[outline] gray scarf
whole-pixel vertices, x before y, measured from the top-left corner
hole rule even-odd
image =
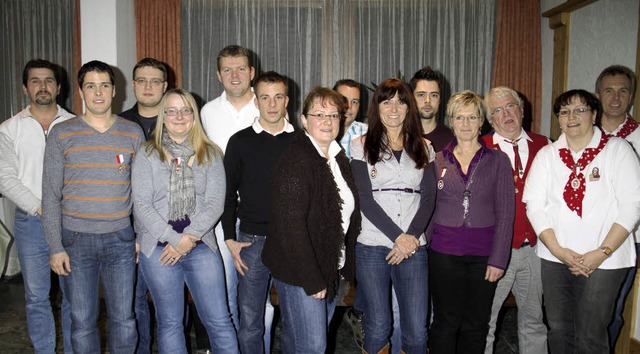
[[[194,150],[190,144],[189,140],[185,139],[181,145],[171,139],[165,129],[162,136],[162,146],[170,153],[169,169],[170,173],[169,178],[168,192],[169,208],[169,220],[179,220],[192,215],[195,210],[195,191],[193,171],[188,164],[189,159],[194,155]]]

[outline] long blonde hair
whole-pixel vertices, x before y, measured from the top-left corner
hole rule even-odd
[[[166,157],[164,151],[162,143],[162,136],[165,128],[164,123],[166,115],[165,111],[167,103],[168,97],[173,94],[180,96],[185,104],[193,111],[193,125],[187,137],[194,150],[198,164],[211,163],[214,159],[222,157],[222,151],[217,145],[207,138],[201,123],[197,105],[192,95],[186,90],[179,88],[174,88],[166,92],[163,96],[159,104],[159,112],[155,128],[153,132],[153,139],[149,140],[143,145],[149,155],[154,151],[158,151],[161,162],[164,162]]]

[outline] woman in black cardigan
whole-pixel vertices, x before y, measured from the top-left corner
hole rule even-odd
[[[340,275],[352,280],[354,271],[354,250],[355,240],[360,228],[360,215],[357,194],[346,155],[335,140],[345,117],[346,105],[345,99],[335,91],[325,88],[314,88],[305,99],[301,119],[305,131],[299,132],[282,156],[274,171],[272,183],[273,187],[270,223],[262,256],[264,264],[270,269],[278,292],[283,321],[282,330],[283,353],[325,353],[327,329],[335,308],[335,301]]]

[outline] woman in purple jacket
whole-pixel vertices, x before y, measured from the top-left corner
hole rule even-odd
[[[484,353],[492,302],[497,281],[503,274],[508,263],[515,209],[515,193],[511,166],[507,156],[502,152],[490,149],[483,145],[479,136],[487,112],[483,100],[476,94],[470,91],[463,91],[452,96],[447,105],[447,118],[456,138],[436,156],[436,174],[438,190],[435,212],[428,233],[431,239],[429,257],[430,277],[434,314],[430,337],[432,353]]]

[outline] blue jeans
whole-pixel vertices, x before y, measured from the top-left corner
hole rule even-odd
[[[266,319],[265,312],[266,304],[269,299],[269,293],[271,282],[270,270],[262,262],[261,256],[265,241],[265,236],[251,235],[238,231],[238,242],[250,242],[251,246],[243,248],[240,255],[244,263],[248,268],[243,276],[238,274],[238,292],[239,318],[238,336],[241,353],[261,353],[269,351],[267,343],[262,343],[266,333],[270,336],[273,313]]]
[[[324,354],[327,346],[327,334],[330,322],[335,310],[336,303],[335,298],[330,302],[325,299],[320,300],[306,294],[303,288],[285,283],[274,278],[274,283],[276,287],[278,294],[282,318],[282,330],[281,335],[282,353],[287,354]]]
[[[16,207],[14,223],[14,234],[20,266],[22,270],[25,291],[27,324],[29,336],[36,353],[55,353],[56,339],[56,332],[54,318],[50,301],[51,277],[51,271],[49,263],[49,247],[45,240],[42,221],[39,216],[33,216]],[[63,290],[61,313],[64,345],[65,353],[72,353],[70,330],[71,326],[70,315],[70,307],[65,291]],[[64,277],[58,277],[61,290],[64,286]]]
[[[97,324],[99,312],[99,280],[102,284],[108,317],[108,345],[111,353],[134,353],[137,340],[136,326],[133,309],[135,278],[135,248],[133,228],[131,226],[115,232],[102,234],[83,233],[62,229],[62,243],[70,259],[71,273],[65,278],[65,289],[71,305],[71,335],[74,353],[100,353],[100,339]]]
[[[427,352],[427,318],[429,302],[428,267],[426,247],[420,247],[415,254],[398,265],[389,265],[385,258],[391,249],[381,246],[368,246],[358,243],[356,247],[356,270],[365,305],[363,326],[365,335],[364,340],[364,349],[369,353],[376,353],[388,343],[392,332],[392,310],[391,289],[392,283],[397,296],[400,315],[400,326],[402,331],[401,348],[406,354],[423,353]]]
[[[149,312],[148,298],[147,294],[148,288],[140,267],[138,265],[136,275],[135,298],[134,307],[138,337],[138,341],[136,353],[139,354],[150,354],[152,345],[150,315]]]
[[[394,288],[392,284],[392,293],[391,291],[392,299],[392,322],[393,326],[390,341],[391,344],[390,349],[390,354],[400,354],[401,352],[402,339],[401,336],[402,334],[400,322],[400,313],[398,301],[396,293]]]
[[[607,327],[612,318],[616,297],[629,268],[613,269],[596,269],[589,278],[573,275],[565,264],[549,261],[542,259],[541,264],[542,281],[546,313],[549,326],[548,339],[550,353],[576,354],[589,353],[609,353],[609,345]]]
[[[158,246],[149,258],[141,255],[139,262],[145,279],[154,302],[156,312],[158,347],[160,353],[187,353],[184,331],[185,299],[184,284],[186,284],[192,296],[201,319],[206,328],[214,353],[238,353],[238,346],[236,334],[228,310],[224,284],[224,275],[221,259],[218,250],[214,251],[204,244],[198,244],[188,255],[183,257],[174,265],[163,266],[159,260],[164,246]]]
[[[623,312],[626,299],[633,285],[637,268],[632,266],[628,271],[627,274],[617,298],[615,308],[613,320],[608,329],[609,335],[609,342],[612,349],[614,348],[624,323],[623,316]],[[635,243],[636,253],[640,255],[640,243]],[[633,235],[629,236],[633,238]]]

